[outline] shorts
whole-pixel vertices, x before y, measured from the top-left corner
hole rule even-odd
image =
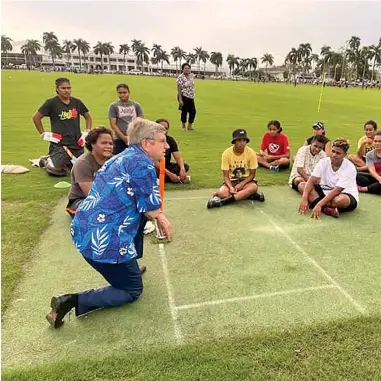
[[[68,168],[71,169],[72,165],[71,159],[67,152],[66,152],[62,146],[51,144],[49,150],[49,155],[53,165],[55,169],[64,169]],[[72,148],[70,150],[75,157],[77,158],[84,153],[84,149],[82,148]]]
[[[238,180],[231,180],[232,186],[234,187],[246,179],[243,179],[245,178]],[[256,184],[257,185],[258,185],[258,181],[255,179],[251,181]],[[226,183],[224,181],[221,185],[221,186],[225,185],[226,187]],[[250,184],[250,183],[251,182],[247,183]]]
[[[294,180],[295,182],[296,177],[292,180],[291,187],[291,188],[299,193],[298,187],[295,183]]]
[[[338,211],[342,213],[344,212],[348,212],[352,211],[356,209],[358,204],[357,201],[351,194],[342,192],[344,193],[340,193],[349,197],[350,201],[350,203],[347,208],[338,208]],[[319,197],[313,201],[310,205],[310,208],[313,209],[317,204],[319,202],[325,197],[325,194],[322,189],[320,185],[321,184],[315,184],[314,187],[316,192],[318,193]]]
[[[69,200],[69,201],[65,209],[67,212],[71,217],[71,218],[75,218],[74,217],[78,208],[81,204],[83,202],[84,198],[77,198],[79,199],[75,199]]]

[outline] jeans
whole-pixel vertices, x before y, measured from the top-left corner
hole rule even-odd
[[[144,227],[148,219],[142,214],[139,228],[134,240],[135,247],[137,252],[137,257],[129,261],[118,264],[113,264],[97,262],[84,257],[84,258],[95,270],[99,272],[110,285],[99,289],[85,291],[78,294],[78,305],[76,309],[76,316],[82,315],[97,309],[114,307],[134,302],[139,298],[143,290],[143,283],[137,259],[142,258],[143,254],[144,234]]]
[[[124,151],[124,150],[129,147],[125,144],[125,142],[120,139],[115,139],[114,142],[113,154],[116,155]]]

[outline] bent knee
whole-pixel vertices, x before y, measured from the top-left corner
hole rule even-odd
[[[45,168],[48,175],[57,177],[61,177],[66,176],[67,172],[66,173],[66,169],[62,168],[50,167],[52,166],[47,165]]]

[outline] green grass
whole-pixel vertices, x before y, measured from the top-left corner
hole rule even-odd
[[[178,139],[184,159],[191,165],[192,184],[186,188],[214,188],[220,181],[220,154],[229,145],[232,129],[246,127],[252,140],[251,146],[257,149],[268,119],[280,119],[290,139],[293,154],[310,133],[312,121],[320,119],[326,123],[329,137],[346,136],[355,144],[361,134],[364,121],[371,118],[380,119],[379,104],[380,92],[355,89],[343,89],[325,88],[320,116],[316,112],[319,88],[311,86],[294,87],[285,85],[202,81],[197,81],[197,116],[194,133],[182,133],[179,128],[179,116],[175,99],[174,79],[132,77],[71,75],[75,96],[82,98],[89,108],[96,125],[107,124],[107,107],[115,98],[114,86],[119,82],[127,82],[132,90],[132,98],[140,102],[148,118],[166,117],[171,120],[171,134]],[[380,342],[379,317],[361,318],[308,329],[296,330],[289,334],[260,335],[256,334],[234,340],[170,349],[164,349],[159,352],[128,353],[121,359],[114,357],[102,359],[95,363],[90,360],[75,365],[76,375],[63,362],[25,374],[8,373],[9,379],[48,379],[62,371],[62,379],[88,379],[97,377],[104,380],[149,379],[190,379],[208,380],[217,379],[377,379],[375,371],[380,362],[379,355],[373,351],[372,343]],[[2,313],[9,306],[14,290],[28,267],[41,234],[49,226],[52,207],[68,191],[52,188],[58,180],[49,178],[40,169],[32,169],[31,173],[20,176],[2,175]],[[40,140],[31,121],[31,116],[43,100],[53,95],[55,74],[2,71],[2,163],[20,164],[29,167],[28,159],[37,157],[46,152],[48,146]],[[261,184],[285,184],[289,173],[276,175],[260,169],[257,176]],[[309,355],[294,358],[292,347],[296,338],[302,342],[308,340]],[[243,366],[229,366],[235,358]],[[358,341],[370,344],[359,348]],[[27,96],[20,101],[20,93]],[[323,339],[318,333],[323,329]]]

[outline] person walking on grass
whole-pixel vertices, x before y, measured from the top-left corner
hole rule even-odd
[[[233,131],[232,140],[232,146],[224,151],[222,155],[222,159],[223,183],[219,189],[207,203],[207,208],[220,207],[238,201],[246,199],[262,201],[266,200],[263,193],[258,191],[258,186],[255,178],[256,170],[258,167],[257,157],[255,151],[246,146],[250,141],[244,128]]]
[[[195,118],[196,114],[195,99],[195,91],[194,76],[191,72],[191,66],[187,63],[182,64],[182,73],[178,77],[176,81],[178,93],[177,92],[177,97],[181,111],[181,116],[182,130],[184,131],[188,130],[190,131],[194,130],[193,125]],[[188,124],[186,127],[187,119],[188,117]]]
[[[290,165],[290,148],[289,141],[287,135],[282,133],[282,128],[280,122],[276,120],[272,120],[267,124],[268,132],[264,134],[261,145],[260,150],[258,157],[258,162],[261,166],[271,170],[271,171],[278,172],[282,169],[288,169]]]
[[[74,308],[77,316],[99,309],[119,306],[136,301],[140,296],[143,290],[142,276],[136,259],[142,247],[136,247],[135,240],[139,230],[140,221],[143,215],[157,222],[158,226],[164,233],[167,239],[171,241],[171,224],[161,211],[161,201],[154,162],[163,159],[167,146],[164,126],[137,117],[128,127],[129,147],[123,153],[108,160],[97,173],[87,198],[81,203],[72,222],[70,231],[74,244],[87,263],[103,276],[110,285],[102,288],[71,294],[54,295],[51,300],[51,311],[45,316],[53,328],[62,327],[64,316]]]
[[[81,100],[71,96],[71,85],[69,79],[65,78],[59,78],[55,80],[56,91],[57,95],[45,101],[44,103],[33,116],[33,122],[42,139],[50,142],[49,153],[43,165],[50,176],[65,176],[70,168],[71,169],[73,161],[78,157],[84,153],[85,138],[92,127],[92,119],[87,108]],[[46,116],[50,118],[51,132],[46,132],[42,123],[42,119]],[[86,131],[82,133],[80,127],[80,116],[82,115],[86,122]],[[74,156],[73,160],[70,156],[70,152]]]
[[[366,165],[371,176],[366,175],[358,173],[357,177],[357,181],[358,187],[359,192],[377,194],[381,195],[381,131],[377,131],[374,137],[373,142],[375,149],[371,151],[366,154]]]
[[[310,207],[312,210],[312,218],[320,219],[322,212],[328,216],[339,217],[339,212],[350,212],[357,208],[359,200],[359,195],[356,183],[356,178],[357,172],[355,166],[346,157],[349,147],[349,143],[346,139],[338,138],[333,141],[331,153],[330,157],[320,160],[308,180],[304,186],[302,198],[299,208],[300,214],[305,214]]]
[[[108,114],[110,126],[116,135],[116,138],[114,142],[114,155],[118,154],[126,149],[128,145],[127,134],[128,125],[137,117],[143,118],[143,111],[139,103],[130,100],[130,90],[128,84],[117,84],[116,89],[119,99],[118,101],[112,103],[109,107],[109,112]]]

